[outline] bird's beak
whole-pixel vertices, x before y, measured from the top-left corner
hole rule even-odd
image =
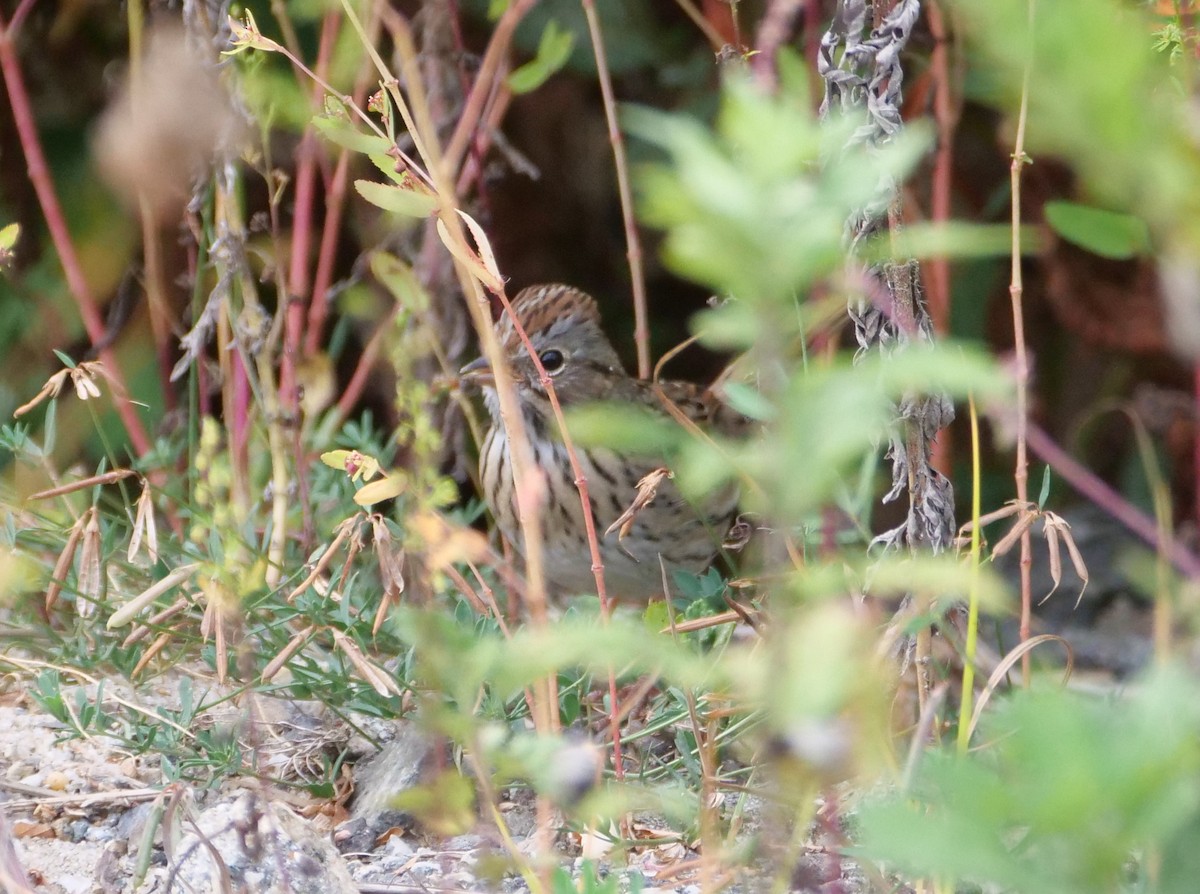
[[[467,364],[460,369],[460,377],[464,380],[482,386],[490,386],[494,384],[494,378],[491,367],[486,357],[481,356]]]

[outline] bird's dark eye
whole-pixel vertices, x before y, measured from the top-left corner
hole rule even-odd
[[[542,352],[539,356],[540,361],[547,373],[553,374],[561,370],[565,363],[565,358],[562,352],[556,349],[549,349]]]

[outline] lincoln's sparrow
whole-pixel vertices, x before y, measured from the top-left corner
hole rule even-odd
[[[616,598],[637,600],[663,593],[660,555],[666,566],[699,573],[711,563],[736,510],[737,493],[731,487],[694,506],[683,498],[670,477],[660,481],[655,498],[618,529],[605,533],[636,500],[640,479],[664,465],[664,457],[622,454],[602,447],[577,447],[576,454],[586,479],[609,593]],[[601,328],[595,299],[574,288],[556,284],[525,288],[510,304],[551,379],[556,396],[564,408],[599,401],[637,404],[665,416],[664,399],[701,426],[729,432],[741,425],[741,417],[717,402],[710,392],[684,382],[648,382],[629,377]],[[561,595],[595,591],[581,502],[569,458],[537,370],[506,311],[496,324],[496,332],[513,378],[535,461],[546,477],[547,502],[541,513],[546,580]],[[498,397],[486,362],[481,359],[465,367],[464,374],[482,385],[492,424],[481,449],[480,470],[485,499],[505,537],[519,550],[523,542],[515,503],[509,440],[500,418]]]

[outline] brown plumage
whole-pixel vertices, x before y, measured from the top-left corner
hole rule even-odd
[[[737,495],[732,488],[713,495],[697,507],[687,503],[669,477],[659,483],[656,497],[632,516],[622,538],[618,530],[604,533],[635,502],[639,480],[667,463],[663,457],[622,455],[604,447],[579,448],[575,451],[587,480],[609,594],[617,598],[639,600],[663,593],[659,555],[668,567],[700,572],[710,565],[736,511]],[[525,288],[511,304],[551,379],[556,397],[564,408],[600,401],[637,404],[667,417],[664,398],[699,426],[729,432],[741,426],[742,418],[715,400],[711,393],[687,382],[647,382],[628,376],[602,329],[598,308],[591,296],[568,286],[555,284]],[[496,332],[513,375],[524,421],[539,466],[546,476],[547,501],[541,512],[546,578],[559,595],[596,592],[581,502],[564,444],[538,372],[506,311],[496,324]],[[514,500],[509,442],[499,415],[499,402],[485,365],[478,361],[468,367],[481,382],[492,423],[481,449],[480,468],[485,498],[503,535],[520,551],[523,541]]]

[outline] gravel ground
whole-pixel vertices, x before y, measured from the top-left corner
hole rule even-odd
[[[221,890],[220,872],[208,855],[215,848],[228,875],[254,894],[324,892],[527,891],[526,882],[512,871],[500,833],[489,823],[480,822],[474,832],[443,838],[422,834],[407,817],[386,809],[380,794],[414,783],[430,750],[427,741],[408,727],[360,718],[377,737],[392,740],[375,761],[363,760],[355,774],[357,808],[310,797],[299,789],[272,787],[242,776],[208,791],[180,784],[168,785],[157,757],[131,755],[122,742],[105,734],[70,738],[68,727],[44,711],[31,695],[29,674],[0,678],[0,802],[22,867],[39,894],[102,894]],[[316,706],[256,698],[258,760],[268,775],[297,774],[318,747],[344,746],[365,756],[375,749]],[[614,870],[627,891],[629,875],[641,873],[645,892],[698,892],[696,873],[679,870],[698,856],[680,843],[650,844],[628,855],[628,865]],[[125,684],[105,682],[104,697],[149,710],[175,707],[179,670],[136,690]],[[525,852],[532,848],[533,800],[524,791],[512,791],[500,804],[508,832]],[[194,728],[244,725],[248,707],[226,702],[218,711],[199,714]],[[563,866],[582,872],[580,837],[563,834],[558,840]],[[94,699],[96,685],[63,686],[66,701],[74,706],[77,689]],[[165,827],[172,842],[173,860],[162,845]],[[647,822],[642,834],[652,835],[654,826]]]

